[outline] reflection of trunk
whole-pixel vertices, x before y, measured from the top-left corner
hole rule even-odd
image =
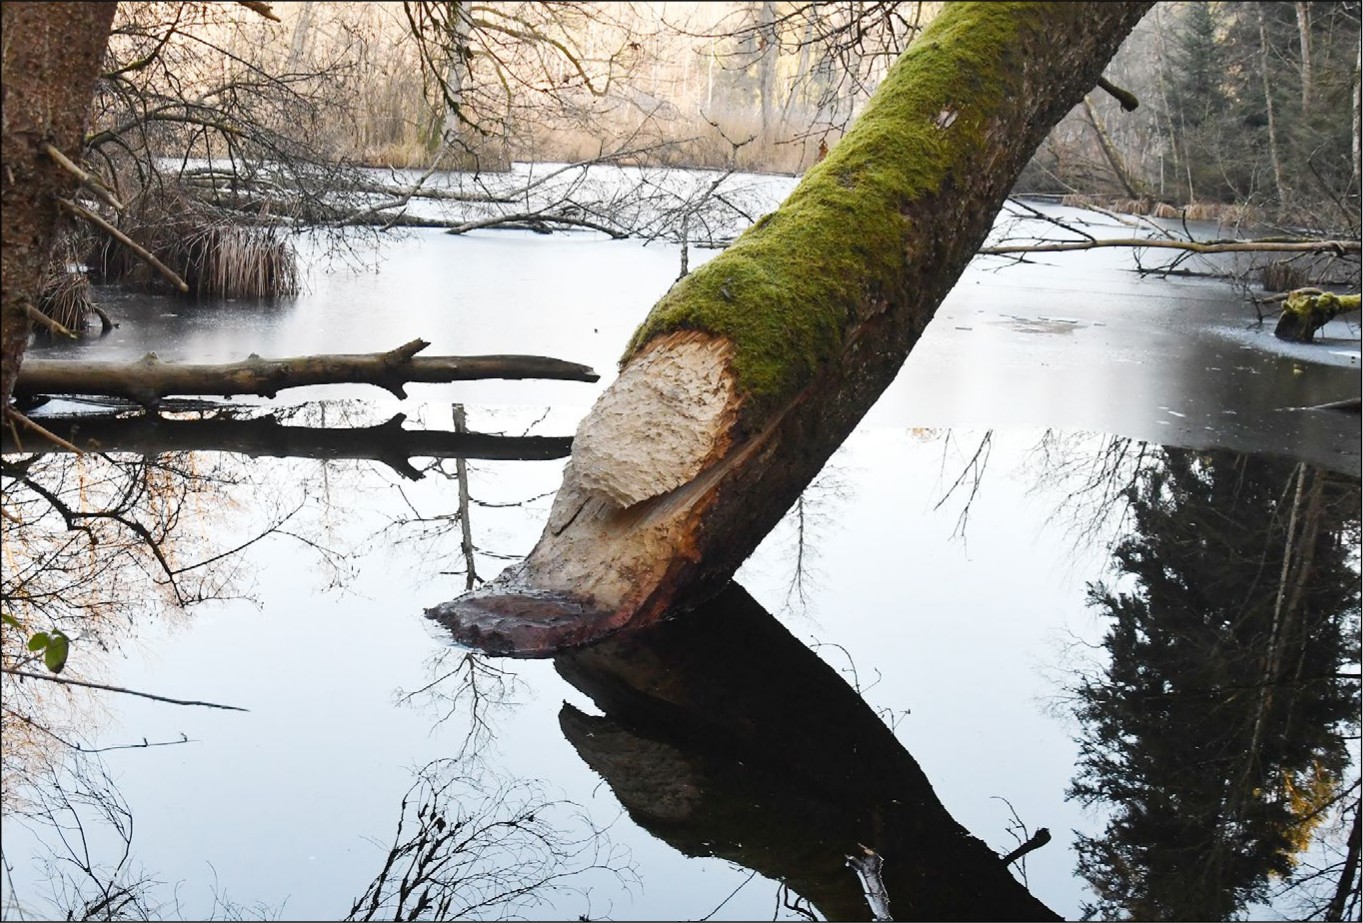
[[[0,188],[0,335],[0,407],[8,413],[11,394],[22,363],[29,333],[28,308],[37,306],[43,275],[47,268],[58,223],[58,198],[70,197],[77,180],[44,153],[43,144],[49,143],[75,161],[80,161],[86,119],[115,9],[116,3],[34,2],[0,3],[0,29],[3,33],[3,49],[0,53],[0,84],[3,88],[3,127],[0,131],[0,166],[4,175]]]
[[[383,424],[356,429],[282,425],[273,415],[254,419],[169,419],[156,416],[117,417],[97,416],[42,418],[42,427],[85,451],[134,453],[149,456],[182,451],[224,451],[256,456],[331,459],[369,459],[383,462],[411,480],[423,476],[408,463],[411,457],[463,458],[547,460],[566,457],[572,448],[570,437],[504,437],[466,432],[414,431],[401,428],[406,416],[399,414]],[[55,452],[61,447],[36,437],[25,438],[22,450],[31,453]],[[2,432],[4,453],[20,451],[8,426]]]
[[[15,388],[15,394],[82,394],[121,397],[149,406],[170,395],[256,395],[273,398],[279,390],[310,385],[345,383],[372,384],[405,398],[403,384],[417,382],[448,382],[494,378],[595,381],[600,377],[586,366],[545,357],[527,356],[419,357],[414,355],[430,344],[419,339],[387,353],[355,355],[325,355],[266,360],[256,355],[240,362],[217,365],[168,364],[160,362],[153,353],[135,363],[101,363],[60,360],[34,360],[27,364]]]
[[[502,653],[543,656],[563,644],[584,643],[629,623],[651,622],[686,596],[701,596],[720,587],[794,502],[896,374],[940,303],[985,238],[1016,177],[1050,127],[1098,81],[1102,68],[1147,7],[1145,3],[1003,5],[949,4],[898,61],[855,126],[776,211],[759,222],[725,252],[678,282],[656,306],[629,346],[621,375],[584,420],[546,531],[527,560],[475,594],[434,609],[460,640]]]
[[[846,860],[862,843],[884,858],[881,877],[894,919],[1058,919],[1015,880],[997,854],[953,819],[936,796],[922,768],[842,677],[802,644],[735,583],[723,593],[686,617],[555,658],[555,667],[572,684],[590,696],[605,715],[594,718],[567,704],[559,713],[562,730],[584,760],[608,782],[634,821],[689,856],[720,856],[787,883],[830,919],[870,919],[866,896]]]
[[[476,572],[474,550],[471,534],[470,511],[470,494],[466,459],[462,456],[456,458],[456,477],[458,484],[458,513],[461,530],[461,552],[465,560],[466,574],[466,590],[473,590],[478,579]],[[452,409],[453,413],[453,424],[455,432],[461,434],[467,434],[466,415],[463,404],[454,404]]]

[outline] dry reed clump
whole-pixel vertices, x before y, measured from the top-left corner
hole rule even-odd
[[[41,282],[38,298],[38,309],[49,318],[73,333],[79,333],[85,328],[88,319],[94,311],[89,280],[84,272],[68,263],[65,258],[60,257],[50,262]]]
[[[1262,270],[1262,284],[1265,291],[1272,292],[1284,292],[1294,290],[1306,286],[1310,280],[1307,268],[1288,260],[1276,260],[1265,265]]]
[[[144,198],[134,217],[124,222],[122,230],[182,277],[195,297],[252,298],[288,297],[297,294],[300,280],[296,254],[285,227],[249,224],[179,193],[162,191]],[[132,281],[151,287],[164,287],[164,279],[119,243],[111,241],[104,243],[91,262],[97,265],[105,281]]]

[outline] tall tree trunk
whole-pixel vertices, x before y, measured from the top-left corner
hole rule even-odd
[[[1113,143],[1101,119],[1091,102],[1090,98],[1086,95],[1083,101],[1086,116],[1099,141],[1101,149],[1113,173],[1128,196],[1134,199],[1141,197],[1143,193],[1139,190],[1137,181],[1133,179],[1123,159]]]
[[[469,3],[456,1],[448,4],[450,17],[448,37],[449,51],[445,77],[445,100],[446,108],[442,136],[446,145],[452,148],[465,149],[463,127],[468,115],[463,112],[468,75],[468,50],[471,27],[471,12]]]
[[[1261,71],[1265,96],[1267,124],[1269,139],[1269,149],[1277,197],[1279,205],[1286,205],[1287,199],[1278,142],[1270,78],[1267,29],[1266,20],[1261,5],[1258,9],[1258,19],[1260,38],[1260,57]]]
[[[759,61],[759,82],[761,117],[761,146],[765,152],[772,140],[772,125],[775,107],[775,76],[779,50],[775,25],[775,3],[770,0],[765,0],[761,3],[759,17],[759,46],[761,50]]]
[[[1363,159],[1361,159],[1363,135],[1363,40],[1361,40],[1356,58],[1353,93],[1352,142],[1352,168],[1353,190],[1357,194],[1360,182],[1360,170],[1363,165]]]
[[[307,60],[307,52],[310,41],[316,4],[315,0],[304,0],[299,6],[299,16],[294,27],[286,68],[289,73],[299,73]]]
[[[883,391],[980,245],[1020,171],[1051,127],[1096,84],[1102,69],[1149,6],[1148,2],[1048,4],[959,3],[946,7],[894,66],[855,126],[774,213],[761,220],[725,252],[677,283],[655,307],[628,348],[623,371],[582,423],[547,528],[528,558],[479,591],[430,610],[459,640],[501,653],[535,656],[659,618],[671,607],[720,588],[792,504]]]
[[[1299,33],[1301,89],[1301,104],[1303,117],[1309,117],[1311,107],[1312,87],[1312,61],[1309,4],[1304,2],[1295,2],[1295,10]]]
[[[50,258],[59,220],[58,199],[70,196],[77,182],[44,152],[43,144],[50,143],[76,162],[81,159],[85,126],[116,5],[111,2],[6,2],[0,5],[0,88],[3,123],[0,135],[0,329],[0,408],[8,408],[29,335],[28,310],[36,305],[40,280]]]

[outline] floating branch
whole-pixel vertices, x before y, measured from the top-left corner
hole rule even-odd
[[[544,379],[595,382],[600,376],[587,366],[546,357],[517,355],[414,357],[430,343],[419,339],[389,352],[372,354],[322,355],[267,360],[254,354],[244,361],[216,365],[163,363],[152,353],[133,363],[104,363],[30,359],[22,366],[15,388],[15,395],[58,394],[104,395],[125,398],[150,407],[170,395],[255,395],[273,398],[282,389],[314,385],[345,383],[373,384],[405,399],[404,384],[414,382],[439,383],[486,379]]]

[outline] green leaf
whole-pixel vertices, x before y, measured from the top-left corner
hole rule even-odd
[[[0,621],[20,630],[24,630],[25,626],[16,618],[8,613],[0,613]]]
[[[66,663],[69,650],[69,638],[59,631],[53,634],[46,648],[44,656],[46,667],[55,674],[61,672]]]
[[[50,639],[48,633],[44,632],[38,632],[31,637],[27,646],[30,651],[38,651],[44,649],[49,643]]]

